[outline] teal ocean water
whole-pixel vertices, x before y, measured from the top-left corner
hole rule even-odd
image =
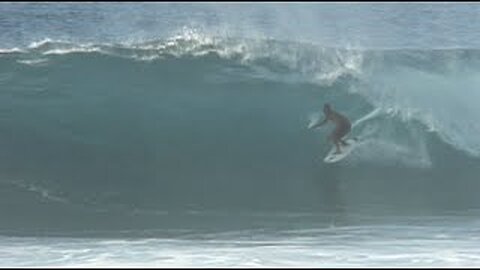
[[[0,8],[0,246],[0,266],[174,266],[218,267],[223,266],[358,266],[478,266],[480,142],[479,106],[480,42],[478,34],[480,6],[473,4],[429,3],[1,3]],[[332,146],[326,139],[333,126],[311,131],[307,125],[322,117],[321,109],[325,101],[357,123],[351,134],[363,140],[346,159],[332,165],[321,161]]]

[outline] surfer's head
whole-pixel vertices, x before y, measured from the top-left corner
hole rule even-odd
[[[326,114],[331,112],[331,107],[329,103],[325,103],[324,106],[323,110]]]

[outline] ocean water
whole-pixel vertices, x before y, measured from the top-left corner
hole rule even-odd
[[[480,135],[480,37],[480,5],[468,3],[102,3],[0,3],[0,267],[9,267],[339,267],[471,267],[480,266]],[[307,126],[323,117],[321,110],[325,101],[356,123],[351,135],[362,139],[349,156],[333,165],[321,161],[332,146],[326,139],[333,125],[310,131]]]

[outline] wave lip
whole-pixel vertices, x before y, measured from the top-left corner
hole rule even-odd
[[[289,70],[311,75],[320,82],[331,83],[343,74],[348,73],[353,74],[360,71],[362,63],[362,54],[353,50],[328,48],[312,44],[302,44],[291,42],[282,42],[268,38],[250,39],[216,36],[203,33],[194,29],[184,28],[181,32],[167,39],[136,42],[110,43],[79,43],[68,41],[45,39],[31,43],[26,49],[30,53],[46,55],[61,55],[75,53],[85,53],[92,52],[115,56],[131,58],[137,60],[150,61],[170,56],[178,57],[189,56],[199,57],[207,55],[214,54],[224,59],[232,59],[248,65],[256,64],[260,66],[265,63],[271,62]]]

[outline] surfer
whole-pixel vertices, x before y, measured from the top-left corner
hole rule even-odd
[[[335,111],[331,107],[327,102],[324,106],[323,111],[325,115],[325,119],[322,121],[310,127],[310,129],[316,128],[321,126],[325,124],[329,120],[333,122],[336,126],[333,132],[329,135],[328,139],[332,140],[336,147],[336,154],[341,154],[340,145],[341,143],[344,147],[349,145],[342,138],[346,135],[351,131],[351,123],[348,118],[341,114]]]

